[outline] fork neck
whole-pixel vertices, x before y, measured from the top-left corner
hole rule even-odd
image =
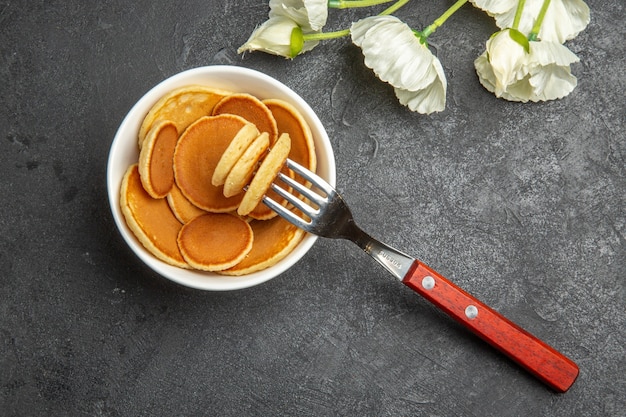
[[[374,239],[368,234],[364,231],[351,219],[346,224],[344,227],[344,238],[350,240],[358,246],[364,251],[369,253],[370,249],[371,243]]]
[[[346,225],[344,229],[344,237],[352,241],[384,267],[388,271],[397,278],[402,280],[408,272],[415,259],[405,254],[394,248],[375,239],[361,229],[351,220]]]

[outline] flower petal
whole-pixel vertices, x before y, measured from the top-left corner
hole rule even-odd
[[[564,97],[573,91],[577,84],[577,78],[571,74],[569,67],[565,67],[553,64],[543,67],[529,78],[529,83],[532,87],[536,101],[540,100],[542,101],[559,99]]]
[[[431,83],[436,76],[436,72],[432,69],[431,64],[434,57],[428,49],[423,45],[419,41],[408,26],[393,16],[375,16],[363,19],[353,24],[351,30],[353,42],[362,48],[365,58],[365,63],[368,67],[373,69],[380,79],[399,88],[413,90],[424,88]]]
[[[508,86],[508,88],[502,93],[501,98],[505,99],[509,101],[513,101],[525,103],[529,101],[538,101],[535,96],[534,91],[531,84],[529,83],[530,75],[526,75],[521,79]]]
[[[579,61],[579,58],[570,50],[565,46],[557,42],[543,41],[538,42],[529,42],[530,54],[530,60],[538,63],[542,65],[547,65],[553,63],[562,66],[566,66]]]
[[[361,48],[365,58],[365,65],[372,69],[380,79],[394,86],[396,94],[401,103],[408,106],[411,110],[426,114],[436,111],[440,111],[445,108],[446,80],[441,64],[438,59],[434,57],[428,48],[420,42],[413,31],[404,23],[395,17],[391,16],[371,16],[352,24],[351,31],[352,41]]]
[[[532,87],[537,100],[550,100],[559,99],[569,94],[577,85],[577,78],[571,74],[570,64],[578,62],[578,57],[565,46],[555,42],[542,41],[540,42],[530,42],[530,53],[528,67],[528,72],[530,76],[529,82]]]
[[[583,0],[551,0],[538,35],[540,39],[562,43],[575,37],[586,28],[590,21],[590,9]],[[494,17],[498,26],[503,29],[511,27],[515,17],[518,0],[469,0],[475,5]],[[526,0],[518,28],[522,33],[529,34],[538,16],[544,0]]]
[[[474,65],[480,82],[486,89],[492,93],[495,93],[496,78],[487,56],[487,52],[485,51],[474,61]]]
[[[317,32],[321,30],[326,23],[328,16],[328,9],[327,0],[270,0],[269,5],[270,8],[269,17],[281,16],[290,18],[301,26],[304,33]]]
[[[424,89],[413,91],[394,88],[395,93],[401,104],[408,106],[410,110],[425,114],[442,111],[445,109],[446,85],[444,72],[439,60],[435,59],[433,66],[436,70],[437,75],[436,82],[432,83]]]
[[[479,8],[486,12],[491,16],[493,16],[501,14],[506,13],[512,9],[515,10],[517,6],[519,0],[469,0],[474,6]]]

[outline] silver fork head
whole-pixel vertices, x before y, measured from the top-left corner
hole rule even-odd
[[[319,176],[297,163],[288,159],[286,164],[293,172],[309,182],[313,187],[308,187],[281,172],[277,178],[305,198],[303,199],[275,183],[270,184],[272,189],[303,214],[303,217],[269,197],[263,196],[263,202],[280,216],[301,229],[319,236],[331,238],[349,238],[354,224],[353,218],[348,206],[334,188]]]
[[[276,193],[284,198],[304,215],[300,216],[291,209],[282,205],[265,195],[263,199],[264,203],[289,222],[306,231],[323,237],[348,239],[355,243],[382,265],[386,269],[399,279],[403,279],[413,263],[414,259],[371,237],[357,226],[347,205],[335,189],[320,177],[295,162],[287,160],[287,166],[311,184],[312,188],[307,187],[287,175],[279,174],[279,179],[298,193],[304,200],[274,183],[270,186]]]

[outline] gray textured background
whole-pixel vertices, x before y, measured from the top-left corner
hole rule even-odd
[[[412,113],[398,104],[390,87],[378,81],[364,65],[361,53],[345,39],[330,41],[292,62],[260,53],[238,56],[235,50],[267,15],[267,1],[0,1],[0,209],[0,414],[4,416],[272,415],[473,416],[624,416],[625,404],[626,137],[624,1],[589,0],[593,20],[585,32],[567,44],[582,60],[572,68],[580,83],[564,101],[525,105],[498,100],[479,85],[472,65],[495,26],[485,14],[467,5],[431,37],[449,81],[447,110],[431,117]],[[112,221],[104,185],[108,150],[117,127],[134,102],[159,81],[187,68],[219,63],[243,66],[266,72],[293,88],[311,104],[328,130],[336,155],[339,185],[360,224],[372,234],[422,259],[500,312],[574,359],[582,371],[569,393],[555,394],[394,280],[350,243],[321,240],[295,268],[260,287],[229,293],[200,292],[175,285],[149,271],[125,246]],[[422,29],[452,2],[415,0],[397,14],[413,27]],[[342,28],[368,11],[332,12],[328,29]]]

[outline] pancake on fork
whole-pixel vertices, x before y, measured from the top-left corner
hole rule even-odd
[[[237,213],[242,216],[248,215],[261,201],[263,197],[268,191],[272,182],[283,167],[289,154],[291,147],[291,141],[288,134],[283,133],[263,160],[253,177],[249,185],[237,210]]]
[[[305,232],[278,216],[270,209],[261,202],[248,216],[257,219],[250,222],[255,237],[252,249],[246,258],[233,267],[218,273],[226,275],[245,275],[271,267],[287,256],[301,241],[304,236]],[[291,140],[291,149],[288,157],[315,172],[317,164],[314,142],[309,125],[295,107],[282,100],[271,99],[263,101],[272,113],[276,121],[280,133],[288,133]],[[280,199],[271,189],[267,194],[280,201]],[[299,181],[306,183],[303,179]]]
[[[154,104],[147,114],[140,128],[138,139],[139,148],[143,147],[143,142],[148,132],[152,127],[156,123],[163,120],[170,120],[175,124],[178,131],[182,133],[189,125],[201,117],[211,115],[216,103],[217,103],[232,92],[200,85],[191,85],[176,89],[165,95]]]
[[[194,205],[206,211],[213,212],[230,212],[236,210],[243,195],[236,195],[232,197],[224,197],[223,186],[213,186],[212,181],[214,171],[222,155],[236,135],[248,121],[238,116],[225,114],[223,115],[202,117],[188,127],[179,138],[174,155],[174,168],[175,180],[183,195]]]
[[[223,185],[225,182],[228,175],[237,162],[252,143],[260,134],[255,125],[251,123],[247,123],[236,135],[222,155],[215,169],[212,179],[212,184],[216,186]]]
[[[143,189],[137,164],[133,164],[128,169],[122,181],[120,192],[120,206],[127,224],[136,237],[146,249],[159,259],[169,264],[183,268],[189,268],[180,251],[177,242],[177,238],[182,225],[176,218],[170,209],[165,199],[154,199]]]
[[[267,99],[262,101],[271,112],[277,123],[279,134],[288,133],[291,139],[291,149],[288,158],[315,172],[317,164],[314,142],[309,125],[299,111],[292,105],[284,100],[276,99]],[[261,203],[257,205],[253,211],[249,213],[250,217],[260,220],[267,220],[277,215],[268,207]],[[269,190],[268,196],[277,201],[282,201],[284,200],[273,191]],[[283,173],[292,176],[288,169],[284,169]],[[296,178],[296,180],[306,185],[306,181]]]
[[[231,197],[241,193],[252,177],[256,169],[261,158],[265,155],[270,144],[269,137],[267,132],[263,132],[254,140],[235,164],[226,179],[223,188],[225,197]]]

